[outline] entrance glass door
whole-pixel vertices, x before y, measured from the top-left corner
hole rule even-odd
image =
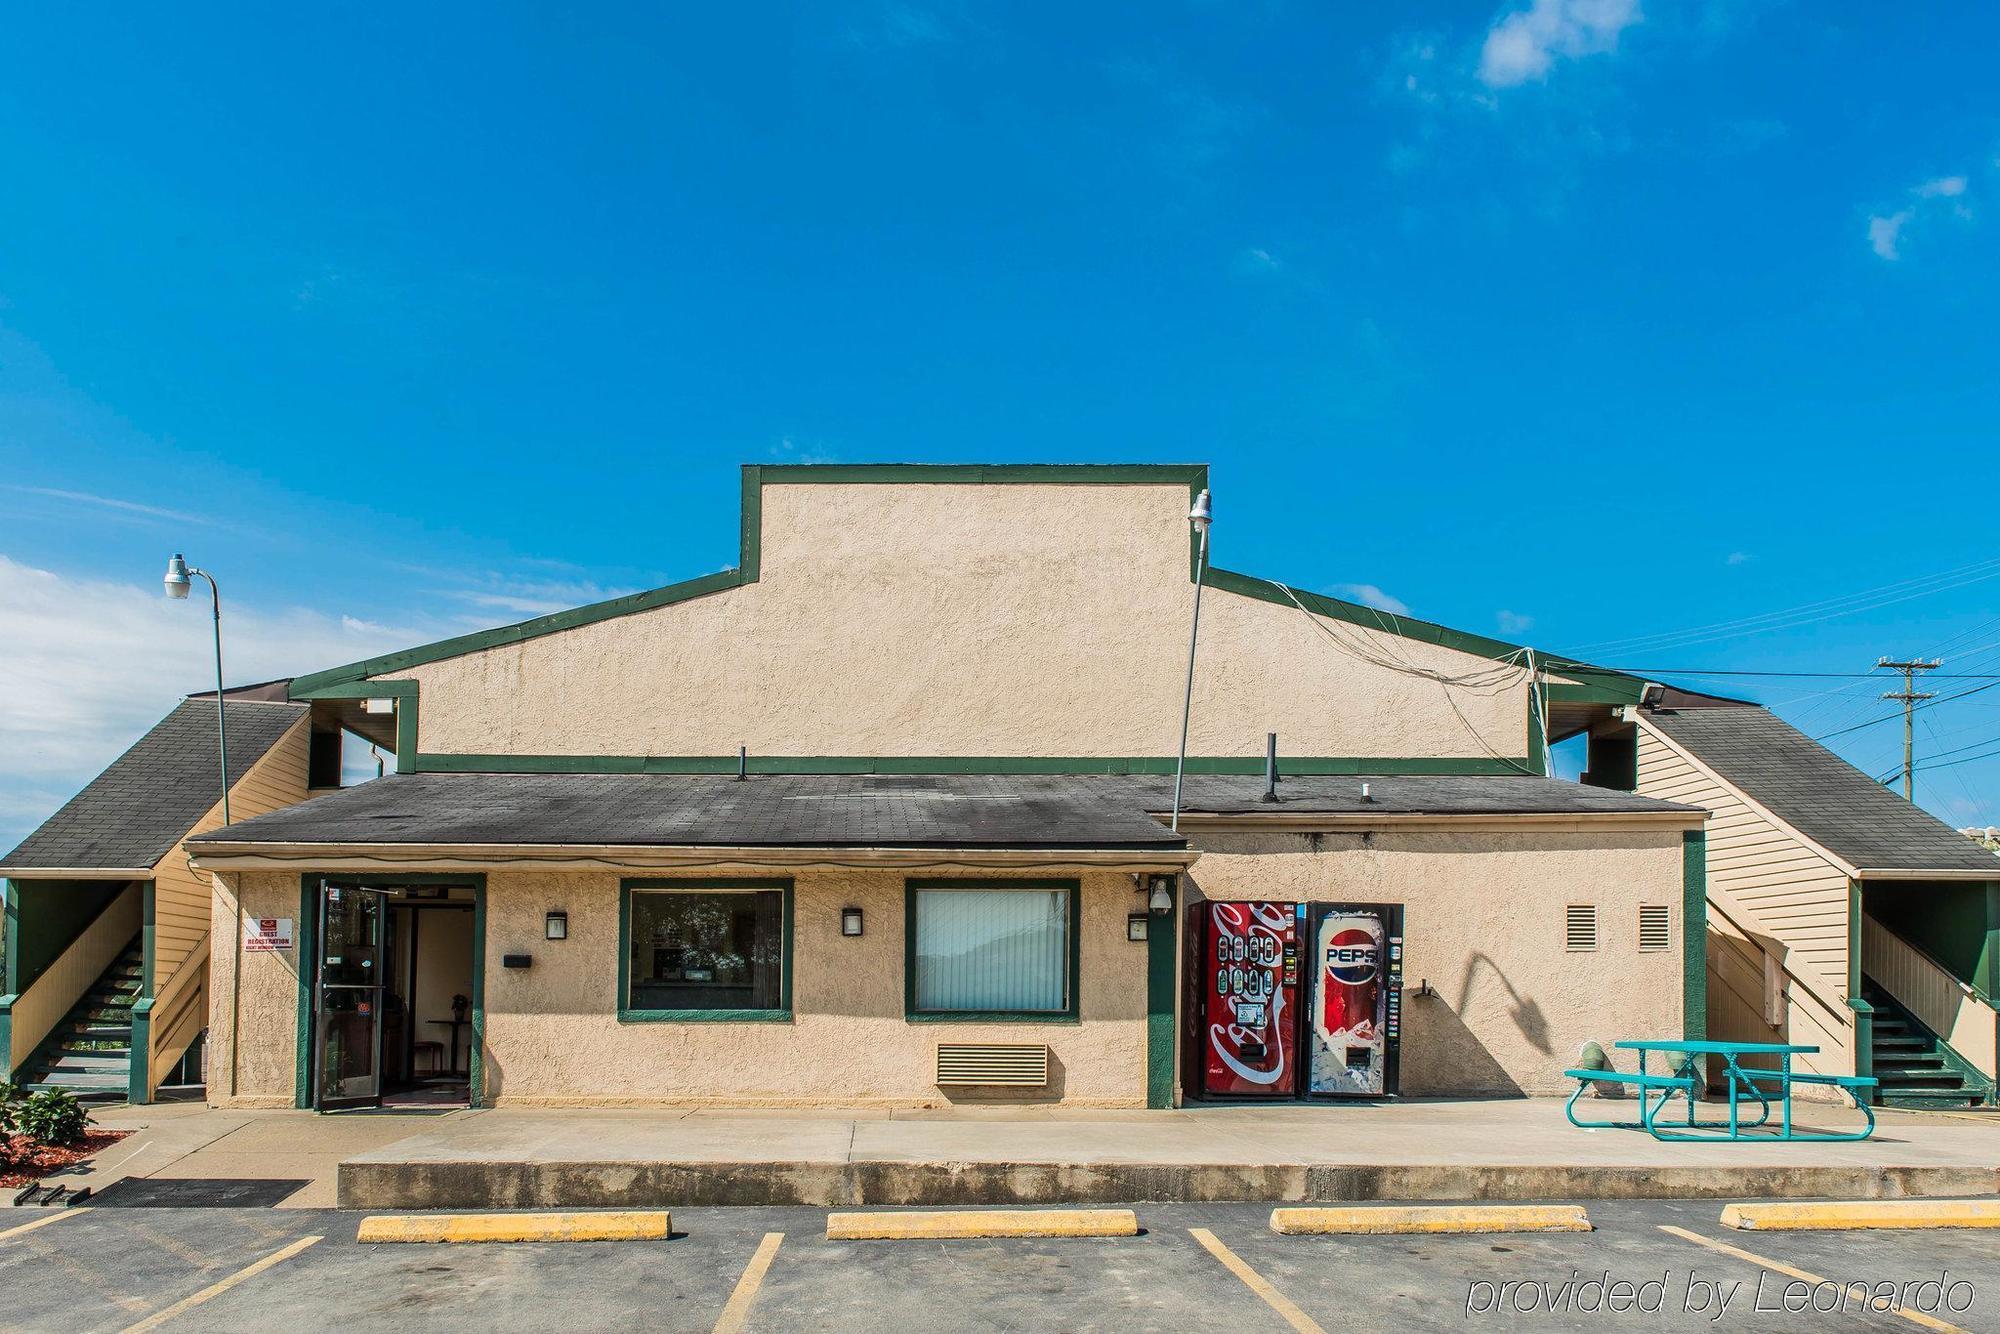
[[[320,904],[315,1106],[322,1110],[378,1105],[382,1089],[382,1009],[386,963],[384,944],[387,915],[384,892],[323,883]]]

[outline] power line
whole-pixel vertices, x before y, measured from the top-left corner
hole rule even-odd
[[[1919,706],[1914,711],[1920,711],[1988,690],[2000,685],[2000,680],[1950,695],[1938,696]],[[1813,737],[1814,741],[1824,741],[1830,738],[1871,727],[1881,723],[1895,720],[1898,714],[1891,714]]]

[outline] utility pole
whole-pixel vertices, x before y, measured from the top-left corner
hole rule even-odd
[[[1914,690],[1915,673],[1933,671],[1942,665],[1942,659],[1893,661],[1885,656],[1878,660],[1877,667],[1900,671],[1904,679],[1902,691],[1885,693],[1881,698],[1902,702],[1904,709],[1904,791],[1906,800],[1913,802],[1913,714],[1917,702],[1933,698],[1936,692],[1918,692]]]

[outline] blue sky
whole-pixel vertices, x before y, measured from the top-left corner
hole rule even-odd
[[[1999,110],[1990,85],[2000,14],[1987,6],[1507,0],[1502,4],[1007,6],[917,0],[662,14],[651,6],[554,16],[502,5],[391,11],[28,9],[14,15],[0,68],[0,624],[13,687],[0,705],[0,844],[34,823],[205,673],[206,625],[157,599],[158,568],[175,548],[224,576],[235,676],[278,675],[713,570],[734,560],[736,464],[777,461],[1208,461],[1216,467],[1219,561],[1563,652],[1805,607],[1720,637],[1642,640],[1599,654],[1619,666],[1862,673],[1882,654],[1948,653],[1947,673],[2000,672],[2000,553],[1993,538]],[[1719,677],[1820,733],[1888,714],[1876,681]],[[1955,824],[2000,823],[2000,759],[1921,772],[1918,798]],[[1919,750],[1957,759],[2000,748],[2000,688],[1925,711]],[[1899,728],[1882,723],[1832,742],[1877,775],[1899,759]]]

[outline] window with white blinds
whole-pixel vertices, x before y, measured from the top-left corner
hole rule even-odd
[[[1664,904],[1642,904],[1639,909],[1639,935],[1638,946],[1641,951],[1664,951],[1671,947],[1671,907]]]
[[[909,894],[909,1010],[914,1014],[997,1013],[1074,1013],[1073,936],[1076,888],[1073,884],[913,883]]]
[[[1566,910],[1566,950],[1571,951],[1590,951],[1598,948],[1598,912],[1595,904],[1569,904]]]

